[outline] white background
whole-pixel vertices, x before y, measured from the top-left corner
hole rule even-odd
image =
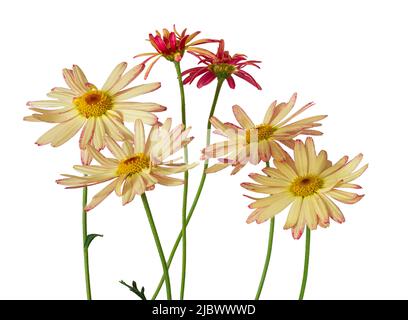
[[[408,28],[406,1],[100,1],[71,1],[2,1],[0,10],[1,50],[0,55],[1,107],[0,296],[4,299],[83,299],[85,295],[83,276],[80,190],[66,190],[54,183],[61,173],[73,173],[72,165],[78,163],[77,138],[57,149],[35,146],[34,141],[51,125],[22,122],[23,116],[29,114],[25,101],[43,99],[51,87],[63,85],[61,70],[75,63],[81,66],[92,83],[100,85],[116,64],[122,61],[135,65],[134,54],[152,50],[146,39],[149,32],[175,24],[181,29],[187,26],[190,31],[202,30],[204,37],[224,38],[228,49],[263,61],[261,70],[247,68],[264,88],[261,92],[237,78],[237,89],[223,88],[216,112],[223,121],[234,121],[230,107],[236,103],[244,107],[253,119],[260,122],[267,106],[273,99],[286,100],[297,90],[299,107],[312,100],[317,103],[307,114],[329,114],[322,128],[326,134],[317,140],[317,147],[327,149],[331,159],[363,152],[370,167],[358,182],[364,186],[365,199],[355,205],[341,205],[347,223],[313,231],[309,279],[305,299],[406,299],[408,282],[407,234],[408,216],[407,208],[406,137],[408,54],[406,35]],[[255,295],[264,261],[269,225],[246,225],[245,220],[250,211],[240,183],[248,180],[247,174],[262,169],[249,166],[232,178],[227,170],[208,177],[204,192],[188,230],[188,264],[186,299],[252,299]],[[112,196],[89,214],[89,232],[105,234],[91,243],[90,254],[93,295],[94,299],[133,299],[138,298],[119,284],[118,280],[135,281],[146,287],[147,296],[152,295],[162,271],[147,220],[139,198],[124,208],[116,196]],[[299,242],[292,239],[290,232],[282,229],[286,212],[278,215],[270,270],[262,295],[263,299],[297,299],[303,266],[304,237]],[[165,252],[169,253],[180,227],[182,187],[158,187],[148,194]],[[193,86],[187,87],[187,115],[196,139],[191,145],[191,160],[197,160],[204,143],[205,123],[215,87],[214,83],[200,90]],[[155,65],[149,81],[162,81],[162,89],[142,98],[164,104],[169,108],[160,118],[171,116],[180,122],[178,89],[173,66],[164,60]],[[180,257],[177,253],[171,272],[174,298],[179,296]],[[191,172],[191,200],[202,169],[198,168]],[[183,61],[183,68],[195,66],[195,59],[187,56]],[[92,187],[91,195],[101,187]]]

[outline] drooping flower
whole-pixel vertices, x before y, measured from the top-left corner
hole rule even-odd
[[[108,158],[89,144],[87,149],[99,165],[91,165],[73,166],[77,170],[87,176],[62,175],[68,178],[57,180],[58,184],[64,185],[68,188],[77,188],[99,184],[107,181],[111,181],[108,185],[95,195],[86,208],[87,212],[95,207],[114,191],[117,195],[122,197],[122,204],[124,205],[132,201],[136,195],[140,195],[154,188],[156,183],[168,186],[173,186],[183,184],[183,180],[168,176],[186,171],[196,166],[196,162],[192,164],[178,163],[174,160],[164,161],[169,157],[189,143],[194,137],[188,137],[190,128],[184,129],[183,124],[171,129],[171,119],[167,119],[162,125],[156,124],[152,127],[146,140],[143,123],[140,119],[135,121],[135,131],[133,137],[133,142],[125,141],[121,146],[110,137],[105,137],[106,144],[114,158]]]
[[[356,203],[364,196],[342,190],[343,188],[361,189],[360,185],[350,183],[360,177],[367,168],[368,164],[356,170],[364,155],[359,154],[349,162],[346,155],[333,165],[327,158],[327,153],[323,150],[316,154],[313,138],[308,137],[305,144],[299,140],[295,141],[294,154],[294,159],[287,155],[285,161],[274,160],[275,168],[266,167],[262,171],[267,175],[249,174],[256,183],[241,183],[242,187],[254,192],[269,194],[264,198],[251,198],[255,200],[249,207],[255,209],[247,219],[247,223],[256,222],[261,223],[273,217],[290,205],[291,205],[284,229],[292,228],[292,234],[295,239],[300,239],[306,224],[311,230],[316,229],[318,225],[322,227],[328,227],[330,218],[339,223],[343,223],[345,219],[341,211],[332,199],[348,204]]]
[[[158,60],[162,57],[172,62],[180,62],[186,52],[197,54],[210,54],[208,50],[196,46],[203,44],[215,42],[219,40],[207,39],[209,38],[192,41],[200,34],[199,30],[190,35],[186,33],[188,29],[184,29],[180,34],[176,29],[174,25],[171,32],[167,29],[163,29],[163,34],[156,30],[156,35],[149,34],[149,41],[157,52],[151,52],[139,54],[134,57],[135,58],[145,56],[149,57],[142,63],[146,63],[151,59],[155,58],[148,67],[145,74],[145,78],[146,80],[152,68]]]
[[[126,88],[143,70],[145,66],[141,64],[134,67],[125,73],[127,63],[123,62],[115,67],[103,86],[99,89],[88,81],[84,73],[78,66],[74,65],[72,69],[63,69],[63,76],[69,88],[57,87],[47,94],[52,100],[31,101],[26,103],[35,114],[25,117],[26,121],[38,121],[58,124],[44,134],[35,143],[39,145],[51,144],[54,148],[60,146],[69,140],[82,128],[79,144],[82,151],[86,150],[86,144],[92,144],[98,151],[104,147],[104,135],[107,134],[115,140],[122,141],[132,138],[132,133],[124,126],[124,121],[133,121],[140,118],[145,124],[155,125],[159,119],[151,112],[159,112],[167,109],[156,103],[137,102],[127,101],[131,98],[160,89],[160,83],[152,83]],[[91,157],[84,151],[82,157],[83,163],[89,163]]]
[[[230,88],[235,89],[235,81],[233,76],[239,77],[256,87],[257,89],[261,90],[262,88],[250,74],[243,70],[247,66],[253,66],[259,68],[258,64],[262,61],[251,60],[247,60],[247,56],[243,54],[235,54],[231,56],[228,51],[225,51],[225,45],[224,40],[220,40],[218,50],[216,54],[209,52],[204,52],[197,55],[200,60],[198,64],[203,64],[203,66],[196,67],[183,71],[182,76],[187,75],[183,81],[184,84],[192,84],[196,78],[200,77],[197,83],[197,87],[200,88],[210,83],[215,79],[227,80]]]
[[[310,102],[287,118],[287,116],[293,108],[297,99],[297,95],[295,92],[287,103],[281,103],[273,102],[267,110],[262,123],[256,126],[242,108],[237,105],[233,106],[233,113],[240,126],[229,123],[223,123],[215,117],[212,117],[211,122],[216,129],[215,133],[225,136],[228,140],[212,144],[204,149],[202,159],[217,158],[220,162],[207,169],[207,173],[212,173],[230,166],[234,167],[232,174],[236,173],[249,162],[255,166],[261,161],[267,162],[272,157],[279,160],[286,158],[286,153],[279,144],[283,144],[292,149],[294,146],[294,138],[300,135],[322,135],[320,131],[313,129],[321,125],[318,121],[324,119],[327,115],[319,115],[310,117],[290,123],[291,120],[315,104]]]

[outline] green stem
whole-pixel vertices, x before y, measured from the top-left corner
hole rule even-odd
[[[208,167],[208,160],[206,160],[204,165],[200,182],[195,196],[187,217],[186,226],[187,226],[193,214],[196,207],[202,191],[206,178],[206,170]],[[206,146],[210,145],[211,129],[211,124],[210,120],[214,113],[222,86],[224,79],[217,80],[218,81],[213,101],[207,123]],[[169,257],[167,261],[167,266],[170,267],[182,237],[182,230],[178,236],[174,244],[171,252]],[[159,283],[153,296],[152,295],[152,300],[156,299],[159,293],[164,282],[164,274]]]
[[[273,217],[270,222],[269,236],[268,243],[267,253],[266,256],[263,270],[255,299],[255,300],[259,300],[263,287],[267,273],[269,266],[271,255],[273,242],[275,218]],[[269,167],[270,165],[269,161],[266,162],[266,167]]]
[[[172,299],[171,294],[171,287],[169,274],[168,269],[163,251],[161,244],[155,224],[153,218],[149,205],[147,198],[145,193],[141,195],[141,197],[148,220],[152,231],[156,246],[158,251],[162,266],[165,280],[166,284],[167,300],[171,300]]]
[[[267,253],[261,278],[258,288],[257,294],[256,295],[255,300],[259,300],[263,287],[267,273],[270,261],[272,249],[274,230],[275,219],[274,217],[270,219],[270,221],[269,238],[268,243]]]
[[[185,102],[185,98],[184,87],[181,72],[180,62],[174,62],[177,74],[178,81],[179,85],[181,102],[181,110],[182,122],[185,126],[186,125],[186,121]]]
[[[224,79],[220,78],[222,79],[218,79],[218,80],[214,96],[210,112],[208,117],[207,124],[206,146],[206,147],[209,146],[210,142],[211,134],[211,121],[210,123],[211,118],[214,114],[215,110],[218,100],[221,89],[224,82]],[[208,168],[208,160],[206,160],[205,163],[207,166]]]
[[[180,300],[184,299],[185,284],[186,274],[187,252],[187,236],[186,232],[187,220],[187,209],[188,191],[188,187],[189,175],[188,170],[184,172],[184,185],[183,189],[182,212],[182,238],[183,242],[182,247],[182,270],[181,281],[180,296]],[[181,109],[182,123],[186,129],[186,121],[185,98],[184,87],[181,73],[180,62],[174,62],[177,74],[178,81],[179,85],[181,102]],[[184,147],[184,163],[188,164],[188,148],[186,144]]]
[[[304,267],[302,283],[300,292],[299,296],[299,300],[303,300],[304,295],[306,287],[307,280],[308,274],[309,261],[310,251],[310,241],[311,233],[309,228],[307,226],[306,229],[306,239],[305,250]]]
[[[88,236],[87,227],[87,213],[85,210],[85,208],[87,204],[87,187],[83,187],[82,198],[82,220],[83,242],[83,250],[84,262],[85,280],[86,286],[87,300],[92,300],[91,289],[90,279],[89,264],[88,248],[85,244]]]

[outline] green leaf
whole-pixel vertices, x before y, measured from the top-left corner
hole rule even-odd
[[[125,286],[131,291],[136,294],[139,298],[143,300],[147,300],[145,294],[144,295],[145,289],[143,286],[140,291],[139,290],[135,281],[132,281],[132,286],[128,285],[127,283],[122,280],[118,283],[120,283]]]
[[[86,239],[84,244],[84,248],[87,249],[88,249],[89,246],[94,239],[94,238],[99,237],[103,237],[103,235],[99,234],[89,234]]]

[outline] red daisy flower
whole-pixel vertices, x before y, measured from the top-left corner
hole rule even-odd
[[[182,75],[188,75],[183,82],[185,84],[191,84],[197,77],[201,76],[197,83],[197,87],[200,88],[210,83],[215,79],[227,80],[230,88],[235,89],[235,82],[232,76],[234,75],[241,78],[254,86],[261,91],[261,87],[251,75],[242,69],[248,66],[253,66],[259,68],[258,64],[262,61],[247,60],[247,56],[243,54],[234,54],[232,57],[224,48],[224,40],[220,40],[218,50],[216,54],[209,52],[199,52],[196,56],[200,59],[199,64],[204,64],[204,66],[195,67],[184,71]]]
[[[157,52],[151,52],[139,54],[134,57],[135,58],[143,56],[150,56],[142,63],[145,63],[153,58],[155,58],[146,70],[145,77],[146,80],[155,63],[162,57],[172,62],[180,62],[185,52],[193,53],[201,55],[213,54],[211,52],[205,49],[196,47],[198,45],[214,42],[218,42],[218,40],[208,39],[202,39],[193,41],[201,31],[197,31],[190,35],[186,34],[188,29],[184,29],[181,34],[176,29],[174,25],[172,33],[167,29],[163,29],[163,34],[156,30],[156,35],[150,34],[148,39]]]

